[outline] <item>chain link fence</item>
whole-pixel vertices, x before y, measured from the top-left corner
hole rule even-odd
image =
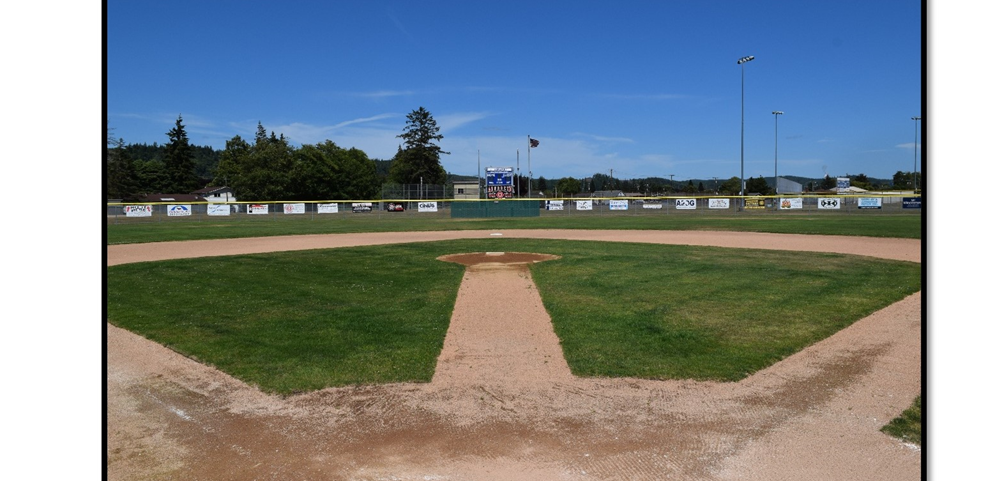
[[[109,223],[179,221],[184,219],[221,221],[226,220],[334,219],[345,215],[362,214],[378,218],[403,219],[489,217],[596,216],[741,216],[778,214],[785,215],[863,215],[888,214],[921,215],[923,199],[917,194],[770,196],[688,196],[599,198],[587,197],[544,199],[478,200],[454,199],[443,185],[384,185],[383,198],[371,200],[330,200],[326,201],[150,203],[110,201],[106,204],[106,215]]]

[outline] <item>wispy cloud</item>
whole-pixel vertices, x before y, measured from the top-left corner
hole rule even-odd
[[[915,147],[921,148],[921,144],[913,143],[904,143],[896,145],[896,148],[907,149],[912,149]]]
[[[600,94],[601,97],[612,99],[627,100],[653,101],[668,100],[674,100],[690,98],[688,95],[678,94]]]
[[[456,130],[463,126],[494,115],[487,112],[459,112],[461,113],[443,114],[436,117],[437,124],[442,132],[451,132]]]
[[[346,121],[336,124],[329,128],[336,129],[350,125],[361,123],[365,123],[370,122],[392,118],[400,117],[400,114],[390,113],[383,114],[379,114],[371,117],[360,118]]]
[[[380,91],[352,93],[352,95],[362,98],[380,99],[393,97],[406,96],[410,96],[415,94],[415,92],[410,90],[378,90]]]
[[[608,143],[634,143],[634,140],[630,138],[620,137],[615,137],[603,136],[595,134],[591,134],[580,132],[575,132],[570,135],[574,136],[586,138],[599,142]]]
[[[395,14],[392,8],[387,8],[386,14],[397,29],[402,33],[410,40],[414,40],[414,38],[408,31],[401,22]]]
[[[285,134],[294,144],[311,144],[320,143],[326,140],[334,140],[338,145],[340,138],[349,137],[355,135],[356,126],[362,124],[372,124],[378,121],[400,117],[400,114],[392,113],[386,113],[365,117],[343,121],[332,125],[319,125],[297,122],[282,125],[266,126],[268,130]],[[375,126],[364,129],[368,131],[376,131],[391,132],[396,128],[393,126]],[[385,135],[374,135],[378,138],[383,138]]]

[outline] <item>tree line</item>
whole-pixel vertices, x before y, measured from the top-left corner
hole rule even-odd
[[[211,185],[230,187],[239,199],[252,201],[369,199],[377,196],[384,182],[403,184],[445,184],[448,176],[440,161],[441,154],[447,154],[436,143],[443,138],[433,117],[423,106],[409,113],[403,132],[398,137],[403,141],[393,159],[387,160],[371,159],[361,149],[340,147],[330,140],[317,144],[292,145],[284,135],[266,131],[261,122],[251,143],[238,135],[227,141],[223,151],[191,145],[180,115],[173,128],[167,133],[168,141],[165,145],[128,144],[111,136],[112,129],[108,129],[105,171],[107,198],[137,200],[149,193],[190,193]]]
[[[361,149],[340,147],[330,140],[317,144],[291,145],[285,135],[266,130],[260,121],[251,143],[237,135],[226,142],[225,150],[191,145],[180,115],[167,134],[167,144],[125,144],[124,139],[113,139],[108,128],[106,164],[106,193],[108,198],[137,200],[145,193],[190,193],[208,186],[228,186],[238,199],[250,201],[372,199],[378,197],[384,183],[403,184],[447,185],[451,176],[441,165],[441,155],[450,153],[441,150],[438,144],[443,138],[433,117],[423,106],[408,114],[397,153],[389,160],[371,159]],[[516,176],[515,183],[521,196],[527,193],[562,196],[601,191],[616,191],[654,195],[709,193],[735,195],[739,193],[741,181],[737,176],[726,180],[674,182],[666,178],[617,179],[600,172],[586,178],[532,179]],[[851,176],[851,185],[869,190],[890,188],[911,189],[913,184],[920,188],[923,184],[921,173],[898,172],[894,175],[890,185],[862,174]],[[746,180],[746,192],[769,195],[775,192],[763,177]],[[836,187],[836,178],[828,175],[821,179],[800,182],[809,190],[824,190]]]

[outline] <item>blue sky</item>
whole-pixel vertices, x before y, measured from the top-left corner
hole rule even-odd
[[[616,177],[727,178],[740,175],[741,100],[745,99],[743,168],[746,178],[774,175],[775,109],[785,113],[777,119],[777,173],[811,177],[862,173],[883,178],[914,168],[916,129],[911,117],[922,114],[922,7],[919,1],[776,1],[490,2],[444,1],[405,2],[372,0],[323,2],[191,1],[107,1],[107,110],[109,127],[127,143],[167,143],[166,133],[181,114],[192,143],[221,149],[235,135],[252,138],[258,123],[297,144],[331,140],[340,146],[360,148],[373,158],[389,159],[396,152],[407,113],[425,106],[441,127],[444,168],[453,173],[475,176],[480,165],[531,167],[534,177],[581,177],[610,172]],[[527,136],[541,140],[528,159]],[[742,67],[735,61],[749,54],[756,58]]]

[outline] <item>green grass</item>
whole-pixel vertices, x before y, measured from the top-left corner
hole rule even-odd
[[[921,446],[921,396],[917,396],[912,406],[903,412],[901,416],[893,420],[887,425],[882,428],[882,431],[896,438]]]
[[[740,213],[736,215],[660,214],[627,215],[617,214],[555,214],[532,218],[454,219],[426,214],[410,213],[395,215],[357,214],[345,213],[316,216],[287,216],[276,214],[257,219],[237,218],[220,220],[170,219],[159,222],[137,221],[126,219],[108,220],[106,231],[108,244],[115,244],[288,235],[368,232],[507,229],[623,229],[646,230],[706,230],[911,238],[920,238],[922,231],[921,215],[912,214],[867,214]]]
[[[919,264],[840,255],[620,243],[503,239],[485,239],[235,256],[120,265],[107,268],[109,322],[138,333],[271,392],[290,393],[351,384],[430,380],[443,342],[463,270],[462,266],[434,260],[442,254],[501,250],[557,254],[564,258],[533,265],[533,274],[572,370],[578,375],[734,380],[774,363],[866,315],[920,289]]]

